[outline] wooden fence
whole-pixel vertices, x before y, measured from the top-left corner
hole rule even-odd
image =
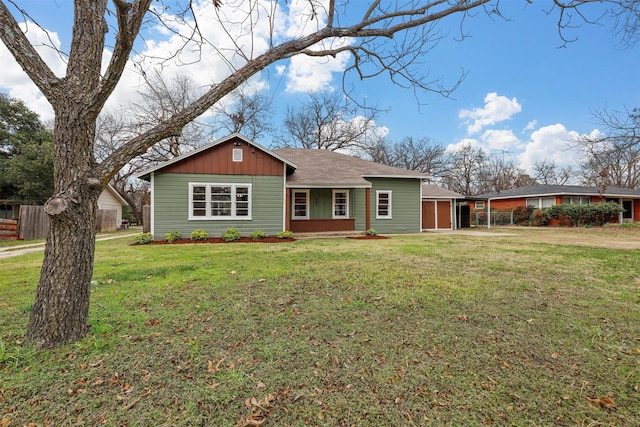
[[[13,240],[17,239],[18,235],[17,226],[17,220],[5,219],[0,219],[0,240]]]
[[[41,239],[47,236],[49,225],[49,219],[42,206],[22,205],[20,206],[19,221],[19,238],[23,240]]]
[[[19,238],[25,240],[39,239],[46,238],[49,226],[49,220],[43,206],[34,206],[24,205],[20,207],[19,224]],[[107,210],[99,209],[97,212],[96,231],[101,232],[111,232],[118,230],[117,217],[117,210]]]

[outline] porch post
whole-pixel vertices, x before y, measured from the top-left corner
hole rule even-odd
[[[293,191],[289,188],[286,188],[285,193],[285,230],[283,231],[290,231],[291,229],[291,191]]]
[[[365,230],[369,230],[371,228],[370,223],[371,225],[370,213],[371,189],[366,187],[365,192]]]

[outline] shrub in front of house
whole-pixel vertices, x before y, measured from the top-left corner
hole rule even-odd
[[[530,206],[519,206],[513,209],[513,220],[514,224],[523,225],[531,225],[533,218],[533,214],[536,209]]]
[[[203,230],[194,230],[190,235],[190,240],[197,241],[201,240],[205,240],[209,238],[209,233]]]
[[[288,239],[293,238],[293,232],[288,230],[286,231],[278,232],[275,236],[279,239]]]
[[[612,202],[600,202],[602,203],[582,204],[563,204],[557,205],[547,208],[546,213],[549,218],[553,219],[564,220],[571,226],[575,227],[586,226],[602,226],[617,219],[620,213],[625,211],[618,203]]]
[[[378,234],[378,233],[375,229],[371,228],[365,231],[368,236],[377,236]]]
[[[164,240],[168,242],[173,242],[181,238],[182,237],[182,233],[179,231],[173,231],[165,234]]]
[[[153,235],[150,233],[144,233],[134,236],[134,243],[142,245],[151,243],[153,240]]]
[[[250,238],[253,240],[259,240],[267,237],[267,235],[266,233],[262,231],[256,230],[250,234]]]
[[[233,227],[228,227],[222,234],[222,239],[227,242],[236,241],[240,239],[241,238],[241,234],[239,230],[238,230]]]

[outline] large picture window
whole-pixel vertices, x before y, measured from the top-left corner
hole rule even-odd
[[[392,219],[392,195],[391,191],[376,191],[376,219]]]
[[[348,210],[348,190],[333,190],[333,218],[348,218],[349,213]]]
[[[232,219],[251,220],[251,184],[220,184],[198,183],[189,183],[190,192],[189,205],[189,220],[209,219],[219,220]]]

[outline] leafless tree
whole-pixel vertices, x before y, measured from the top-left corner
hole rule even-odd
[[[252,140],[257,140],[262,136],[273,131],[272,116],[273,118],[272,103],[272,99],[258,92],[249,92],[240,88],[226,97],[224,102],[211,108],[216,116],[215,119],[217,124],[216,131],[221,131],[229,134],[234,133],[240,133]]]
[[[636,108],[632,110],[616,111],[599,110],[594,112],[594,117],[604,128],[602,133],[597,135],[583,135],[572,142],[581,150],[583,159],[580,165],[580,179],[586,185],[594,185],[603,189],[610,186],[636,189],[640,188],[640,109]]]
[[[480,194],[484,188],[481,184],[481,173],[483,165],[487,162],[487,155],[481,148],[468,144],[464,144],[451,153],[451,164],[448,173],[442,177],[441,181],[444,186],[449,189],[467,196]]]
[[[442,35],[434,31],[434,23],[451,16],[467,17],[472,11],[481,10],[491,0],[411,0],[389,3],[377,0],[364,7],[361,2],[345,2],[308,0],[305,13],[297,14],[300,31],[294,34],[278,31],[277,24],[290,9],[287,3],[262,3],[255,0],[237,1],[222,5],[219,0],[211,0],[217,7],[216,19],[207,19],[206,26],[219,26],[231,47],[208,39],[201,34],[199,10],[193,1],[111,0],[74,0],[74,20],[69,51],[59,53],[67,62],[65,76],[58,77],[42,58],[26,36],[25,31],[36,23],[21,27],[15,18],[30,20],[27,6],[16,0],[0,0],[0,39],[55,110],[54,172],[55,194],[44,206],[51,222],[35,301],[27,330],[27,340],[39,347],[50,347],[84,337],[88,329],[89,292],[94,263],[96,204],[99,194],[115,174],[132,159],[144,153],[158,142],[179,136],[185,127],[250,78],[274,63],[299,55],[322,58],[348,54],[352,59],[350,70],[363,78],[385,74],[401,85],[447,93],[437,82],[425,80],[411,63],[428,52]],[[166,58],[153,58],[159,66],[182,54],[191,61],[198,61],[198,48],[209,44],[218,53],[216,70],[228,70],[228,76],[210,83],[198,98],[131,137],[99,162],[95,159],[94,148],[97,119],[121,78],[144,25],[159,25],[183,38],[185,49],[166,53]],[[105,50],[110,50],[110,55],[104,69],[102,65]],[[187,32],[181,32],[178,19],[188,26]],[[257,40],[259,24],[265,39]],[[146,73],[145,64],[137,63],[138,69]],[[172,22],[163,20],[171,10]],[[561,10],[567,7],[556,1]],[[244,11],[244,17],[233,16]]]
[[[488,156],[481,165],[481,169],[478,173],[479,178],[478,185],[478,189],[479,193],[484,193],[499,192],[517,187],[525,173],[522,169],[518,167],[516,163],[512,160],[497,156]]]
[[[437,179],[445,174],[449,169],[451,159],[449,153],[446,152],[446,148],[441,145],[436,143],[429,138],[420,138],[407,137],[396,143],[381,140],[379,143],[368,148],[368,153],[373,161],[394,166],[405,169],[421,172],[431,176]]]
[[[560,167],[552,160],[544,160],[536,162],[533,166],[534,173],[533,180],[537,183],[547,185],[564,185],[574,177],[574,170],[569,166]]]
[[[296,106],[288,106],[284,122],[284,134],[279,137],[279,146],[289,146],[313,149],[340,150],[346,150],[357,153],[376,143],[379,138],[375,133],[375,120],[377,113],[376,108],[368,108],[361,111],[359,106],[339,92],[326,90],[308,94],[307,100]]]

